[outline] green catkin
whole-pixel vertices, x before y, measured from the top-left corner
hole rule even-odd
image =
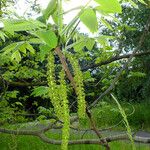
[[[54,53],[52,50],[49,54],[48,58],[47,69],[47,78],[49,89],[49,96],[51,100],[52,104],[54,107],[55,112],[57,116],[59,119],[62,118],[62,111],[59,97],[58,93],[58,89],[55,79],[55,72],[54,57]]]
[[[78,114],[79,118],[84,118],[85,116],[86,110],[86,106],[85,95],[83,81],[83,75],[81,71],[80,67],[78,63],[78,60],[73,57],[74,56],[68,55],[67,56],[67,57],[69,60],[72,66],[74,73],[74,78],[76,87],[76,91],[78,103]]]
[[[70,129],[70,122],[69,109],[67,95],[67,89],[65,79],[65,72],[62,70],[59,75],[60,78],[59,83],[60,81],[59,91],[60,97],[62,104],[63,116],[63,120],[64,124],[63,122],[62,135],[62,142],[61,149],[63,150],[67,150],[68,148],[69,133]]]
[[[115,101],[117,105],[122,116],[124,120],[124,124],[125,124],[127,130],[127,134],[131,142],[132,148],[134,150],[136,150],[136,148],[132,135],[131,127],[130,129],[129,123],[127,119],[127,116],[124,110],[116,98],[112,93],[111,95],[112,97]]]
[[[70,120],[69,109],[67,95],[67,89],[65,79],[65,72],[62,70],[59,74],[59,85],[56,84],[55,77],[55,72],[54,57],[54,53],[52,52],[51,51],[48,57],[47,72],[47,79],[49,87],[49,96],[54,107],[55,112],[57,116],[60,120],[63,120],[62,137],[62,141],[61,148],[62,150],[66,150],[68,149],[68,145],[70,124]]]
[[[47,71],[47,79],[49,87],[49,96],[54,107],[55,112],[57,116],[60,120],[63,120],[62,136],[62,140],[61,149],[63,150],[67,150],[68,148],[69,135],[70,127],[70,121],[69,108],[67,96],[67,88],[65,78],[65,72],[62,70],[59,74],[59,85],[56,84],[55,77],[55,73],[54,56],[54,52],[51,51],[49,54],[48,58]],[[74,57],[70,56],[68,57],[73,69],[74,73],[74,78],[76,87],[76,91],[78,103],[78,114],[79,118],[81,118],[85,117],[86,107],[85,96],[83,82],[83,76],[79,66],[78,62]]]

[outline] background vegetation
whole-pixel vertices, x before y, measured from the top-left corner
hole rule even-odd
[[[67,106],[69,106],[71,116],[76,116],[77,111],[80,118],[84,113],[84,102],[82,98],[86,100],[87,106],[92,107],[91,111],[92,117],[98,129],[107,128],[114,130],[125,130],[124,123],[118,107],[109,93],[113,93],[123,108],[127,116],[128,121],[133,131],[142,130],[149,131],[150,119],[150,108],[149,110],[150,101],[149,97],[150,91],[150,37],[149,30],[150,3],[148,0],[128,1],[123,1],[111,0],[112,4],[117,7],[109,9],[103,6],[104,4],[97,0],[94,1],[101,4],[101,7],[85,7],[81,8],[81,12],[68,25],[61,23],[62,14],[65,14],[59,4],[62,1],[50,1],[46,9],[42,11],[39,5],[36,1],[30,1],[30,11],[24,17],[20,17],[16,14],[10,11],[10,6],[15,5],[17,1],[9,0],[11,1],[2,0],[0,3],[0,13],[1,21],[4,26],[0,30],[0,127],[7,127],[12,128],[12,126],[22,123],[35,122],[48,120],[52,121],[53,119],[60,120],[61,117],[57,113],[62,110],[56,110],[55,101],[51,99],[58,95],[52,96],[53,91],[51,82],[54,78],[55,89],[58,85],[63,85],[60,89],[59,97],[65,97],[65,89],[69,99],[62,104],[63,110],[68,110]],[[60,149],[60,147],[46,144],[34,137],[27,137],[23,136],[19,137],[15,135],[7,135],[0,133],[0,149],[31,149],[29,146],[30,141],[34,141],[32,149],[51,149],[56,148]],[[47,59],[49,53],[55,49],[59,45],[65,57],[70,71],[74,76],[77,87],[72,86],[72,82],[67,76],[59,74],[62,62],[59,53],[54,54],[54,58]],[[80,125],[76,121],[78,129],[91,128],[91,123],[87,116],[83,119],[79,119]],[[109,145],[114,150],[124,147],[131,150],[131,144],[116,142]],[[84,34],[77,26],[81,21],[92,33],[97,32],[96,35]],[[76,145],[68,147],[71,149],[98,149],[99,146],[80,146]],[[49,59],[54,59],[54,70],[50,72],[53,66]],[[61,134],[56,134],[56,139],[61,139]],[[148,146],[140,146],[140,149],[148,149]],[[48,132],[48,136],[53,138],[54,134]],[[55,24],[48,21],[50,16]],[[34,13],[39,17],[32,19]],[[128,63],[128,58],[132,58],[130,63]],[[123,70],[118,77],[118,73],[123,68]],[[95,107],[94,101],[99,102]],[[60,77],[65,78],[63,83]],[[67,121],[66,128],[70,125]],[[98,12],[101,16],[95,16]],[[87,138],[93,138],[91,134]],[[89,19],[93,19],[93,21],[89,22]],[[52,73],[56,73],[53,78]],[[80,67],[78,65],[78,59]]]

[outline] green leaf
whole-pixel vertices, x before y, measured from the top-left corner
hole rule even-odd
[[[19,48],[20,52],[21,52],[25,54],[26,54],[26,43],[23,43],[23,44],[19,46]]]
[[[105,36],[99,36],[101,37],[97,38],[98,43],[101,43],[99,44],[105,48],[108,44],[108,41],[106,37],[105,39]]]
[[[56,11],[52,14],[52,18],[55,24],[58,25],[58,13]]]
[[[110,24],[103,18],[100,19],[101,21],[108,29],[113,30]]]
[[[48,20],[51,14],[52,15],[53,14],[55,9],[56,9],[57,5],[56,1],[57,3],[57,0],[50,0],[49,4],[48,2],[47,8],[43,11],[43,15],[45,20]]]
[[[21,57],[20,52],[24,53],[25,54],[26,54],[26,50],[27,48],[30,52],[30,53],[34,54],[35,53],[35,49],[31,46],[33,45],[31,45],[27,42],[26,41],[23,41],[19,42],[13,43],[9,45],[2,49],[2,53],[3,51],[2,55],[7,55],[8,53],[8,55],[12,54],[11,59],[11,60],[15,60],[14,59],[18,62],[22,61],[21,60]]]
[[[138,6],[134,1],[130,0],[129,1],[134,8],[138,9]]]
[[[21,102],[15,102],[16,105],[24,106],[23,105]]]
[[[16,48],[14,47],[16,47],[18,43],[16,42],[17,43],[13,43],[5,47],[0,51],[4,53],[2,54],[5,55],[9,53],[14,49]]]
[[[107,13],[122,13],[122,9],[120,4],[118,0],[94,0],[99,4],[101,5],[97,7],[96,6],[96,10],[98,10],[103,11]]]
[[[3,41],[4,43],[5,41],[5,37],[8,37],[4,32],[0,31],[0,37]]]
[[[52,48],[51,48],[47,45],[40,45],[40,57],[41,61],[44,61],[46,56],[50,51]]]
[[[94,9],[88,8],[86,9],[85,9],[83,13],[80,15],[80,19],[87,28],[93,33],[97,31],[98,29],[98,24],[96,15],[94,11],[92,10]]]
[[[92,50],[95,43],[95,40],[91,38],[89,38],[85,44],[85,45],[88,50]]]
[[[147,5],[144,0],[137,0],[141,3]]]
[[[28,43],[26,43],[26,49],[27,49],[33,54],[35,54],[35,49],[32,47],[33,46]]]
[[[43,96],[47,94],[48,94],[49,88],[45,86],[41,86],[34,88],[33,92],[30,94],[36,97],[39,96]]]
[[[47,30],[42,30],[37,32],[36,33],[36,34],[43,42],[49,46],[49,47],[54,48],[57,46],[57,42],[58,40],[55,34],[55,33],[50,30],[45,31]]]
[[[14,35],[14,32],[17,31],[30,31],[41,28],[42,27],[46,27],[45,24],[41,23],[40,21],[34,20],[12,20],[8,19],[10,20],[4,19],[6,20],[2,20],[2,21],[4,24],[4,30],[8,32],[13,35]]]
[[[147,75],[145,73],[139,72],[132,72],[132,70],[128,76],[128,79],[130,77],[134,77],[135,79],[135,77],[139,78],[143,78]]]
[[[31,44],[42,44],[43,42],[41,39],[37,38],[32,38],[27,41]]]
[[[83,73],[83,79],[84,81],[88,81],[91,82],[95,80],[95,79],[91,77],[91,75],[90,71],[87,71]]]
[[[74,47],[73,45],[74,50],[78,52],[82,50],[84,48],[85,44],[85,40],[80,40],[82,41],[76,41],[78,42],[74,43]]]
[[[14,59],[19,63],[21,60],[21,56],[19,51],[17,50],[12,54],[11,58],[12,62]]]

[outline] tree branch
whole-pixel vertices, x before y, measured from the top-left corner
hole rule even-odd
[[[82,71],[85,71],[89,69],[93,69],[99,67],[103,65],[106,65],[115,61],[117,61],[123,59],[128,58],[133,54],[123,54],[125,55],[115,56],[110,58],[104,61],[102,61],[98,63],[97,64],[93,63],[87,66],[82,68]],[[134,57],[138,57],[146,55],[149,55],[150,53],[150,51],[145,51],[147,52],[142,52],[134,54],[133,58]]]
[[[87,107],[86,109],[86,112],[90,122],[92,129],[98,137],[100,141],[100,143],[107,149],[105,150],[110,150],[110,148],[108,142],[104,139],[102,139],[102,135],[101,134],[96,127],[95,121],[93,120],[92,115],[90,111],[90,109],[89,111]]]
[[[14,130],[10,129],[0,128],[0,132],[3,133],[9,134],[20,135],[32,135],[36,136],[45,132],[52,128],[53,128],[53,127],[56,123],[58,121],[53,122],[55,123],[50,123],[46,126],[43,127],[45,128],[34,130],[19,130],[21,129],[17,130]]]
[[[64,55],[59,47],[58,46],[55,50],[56,54],[58,55],[61,62],[63,68],[67,76],[67,77],[71,83],[72,87],[73,85],[74,90],[76,90],[76,85],[73,77],[71,73],[67,64],[66,59]]]
[[[2,133],[18,135],[30,135],[39,137],[42,141],[47,143],[57,145],[61,145],[61,140],[57,140],[51,139],[47,137],[43,134],[45,131],[43,133],[43,130],[27,131],[29,130],[14,130],[4,129],[0,128],[0,132]],[[101,144],[99,140],[100,139],[80,139],[78,140],[69,140],[69,145],[84,144],[99,144],[97,145]],[[129,140],[128,136],[125,134],[119,134],[121,135],[112,136],[103,138],[102,140],[103,140],[109,143],[110,142],[122,140]],[[135,142],[146,143],[150,143],[150,138],[146,138],[134,136],[136,137],[133,138]]]
[[[17,82],[11,81],[7,81],[7,84],[10,86],[21,87],[34,86],[43,86],[47,84],[47,82]]]

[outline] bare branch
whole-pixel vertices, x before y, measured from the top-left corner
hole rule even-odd
[[[58,46],[55,50],[56,54],[58,55],[64,70],[67,76],[67,77],[71,83],[74,89],[75,91],[76,89],[76,85],[73,77],[71,73],[67,64],[66,59],[64,55],[59,47]]]
[[[82,71],[85,71],[89,69],[93,69],[99,67],[103,65],[106,65],[112,63],[112,62],[127,58],[128,58],[133,54],[123,54],[125,55],[115,56],[110,58],[104,61],[102,61],[98,63],[97,64],[93,63],[87,66],[82,68]],[[140,57],[145,55],[149,55],[150,53],[150,51],[145,51],[147,52],[143,52],[135,53],[133,57]]]
[[[17,130],[1,129],[0,127],[0,132],[3,133],[9,134],[20,135],[30,135],[39,137],[42,141],[47,143],[57,145],[61,145],[61,140],[57,140],[51,139],[45,136],[41,130],[39,131],[35,131],[21,130]],[[69,145],[84,144],[99,144],[97,145],[102,144],[99,139],[81,139],[77,140],[69,140]],[[121,135],[112,136],[103,138],[102,140],[107,141],[108,143],[110,142],[122,140],[129,140],[128,136],[125,134],[119,134]],[[135,142],[146,143],[150,143],[150,138],[146,138],[140,137],[135,136],[134,139]]]
[[[110,148],[108,142],[106,140],[102,139],[102,135],[101,134],[96,127],[96,125],[94,119],[93,120],[92,115],[90,111],[90,109],[89,111],[87,107],[86,110],[86,112],[90,122],[92,129],[98,137],[100,141],[100,143],[107,149],[105,150],[110,150]]]
[[[21,87],[34,86],[40,86],[45,85],[48,83],[46,82],[17,82],[11,81],[7,81],[7,83],[8,85],[18,87],[16,86]]]

